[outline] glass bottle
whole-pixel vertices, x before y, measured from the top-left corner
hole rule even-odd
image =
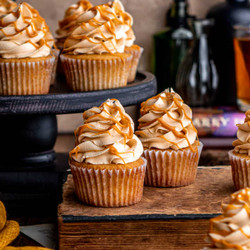
[[[169,87],[175,88],[176,75],[178,67],[180,63],[185,55],[187,50],[190,46],[190,42],[193,37],[191,30],[189,28],[187,20],[188,20],[187,8],[188,8],[187,0],[175,0],[173,5],[167,15],[167,28],[158,34],[154,35],[154,44],[153,67],[153,71],[156,76],[158,84],[158,90],[159,92]]]
[[[212,52],[214,56],[214,60],[218,71],[219,79],[218,92],[215,99],[215,104],[226,106],[224,105],[236,106],[236,90],[235,69],[235,65],[233,43],[233,25],[243,25],[246,23],[250,23],[250,5],[249,0],[226,0],[226,1],[215,6],[208,12],[207,17],[214,19],[214,25],[211,29],[208,37]]]
[[[208,46],[207,33],[208,29],[212,24],[212,20],[206,19],[201,20],[196,20],[193,22],[193,26],[195,37],[192,46],[186,55],[179,67],[177,75],[176,88],[177,92],[181,95],[184,101],[189,105],[193,107],[205,107],[212,106],[218,85],[218,77],[216,68],[214,63],[213,58]]]

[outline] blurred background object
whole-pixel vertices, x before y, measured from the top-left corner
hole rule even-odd
[[[213,53],[216,66],[218,71],[219,79],[218,91],[215,102],[218,105],[236,105],[236,95],[235,72],[234,56],[233,45],[233,26],[248,23],[250,23],[250,4],[248,0],[226,0],[226,1],[217,5],[210,9],[207,15],[208,18],[213,18],[215,23],[210,32],[209,38],[209,42]]]
[[[194,39],[191,47],[186,54],[179,67],[176,78],[176,90],[182,97],[187,104],[192,107],[211,107],[213,104],[214,98],[216,94],[218,85],[218,77],[216,68],[214,62],[213,57],[210,51],[207,39],[207,34],[208,30],[213,24],[213,19],[198,19],[193,21],[193,25]]]
[[[189,27],[188,22],[188,15],[187,11],[188,7],[188,3],[187,0],[175,0],[172,6],[167,13],[167,27],[162,31],[154,36],[154,44],[153,67],[153,73],[156,75],[158,83],[158,91],[160,92],[169,87],[175,88],[176,78],[178,67],[185,55],[187,50],[190,46],[193,35]]]
[[[238,106],[242,111],[246,111],[250,109],[250,21],[247,25],[235,26],[234,27],[234,42],[235,62],[236,76],[237,96],[237,102]]]

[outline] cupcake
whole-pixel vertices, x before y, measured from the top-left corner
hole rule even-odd
[[[20,95],[43,94],[48,94],[50,86],[52,71],[55,61],[55,57],[52,53],[52,47],[54,43],[52,36],[44,19],[40,17],[39,13],[27,3],[23,2],[9,13],[0,17],[0,95]]]
[[[128,54],[132,55],[132,59],[130,68],[128,76],[128,82],[131,82],[135,80],[137,70],[140,58],[143,51],[143,48],[135,44],[134,45],[135,37],[134,33],[132,29],[133,22],[133,18],[126,12],[125,11],[124,7],[120,1],[118,0],[114,0],[111,4],[111,6],[115,11],[117,15],[122,17],[124,21],[124,22],[128,24],[130,28],[129,29],[126,33],[125,49],[124,52]]]
[[[79,200],[86,204],[95,206],[108,207],[116,207],[132,205],[140,201],[142,197],[143,191],[144,179],[146,167],[146,160],[141,157],[143,150],[142,144],[134,133],[134,125],[132,119],[125,113],[124,109],[118,100],[114,99],[109,99],[99,107],[94,107],[88,110],[83,113],[84,124],[75,130],[76,143],[76,147],[70,152],[69,163],[73,177],[76,194]]]
[[[144,147],[144,151],[143,155],[147,161],[147,167],[145,179],[145,185],[160,187],[174,187],[183,186],[191,184],[195,181],[199,156],[198,152],[199,142],[197,138],[197,131],[192,122],[192,111],[183,101],[179,95],[172,90],[168,89],[154,97],[151,98],[141,104],[139,126],[136,132]]]
[[[69,7],[65,12],[65,14],[63,20],[59,21],[59,27],[56,31],[56,40],[57,38],[56,44],[57,48],[61,50],[63,49],[63,46],[66,39],[71,33],[74,30],[76,23],[77,18],[83,13],[85,12],[92,7],[92,5],[89,1],[85,0],[80,0],[78,3],[70,5]]]
[[[13,10],[13,9],[17,7],[17,5],[14,1],[8,0],[0,0],[0,16],[4,15],[8,13]]]
[[[203,248],[203,250],[214,249],[230,249],[234,250],[239,249],[245,250],[250,249],[250,188],[245,188],[231,195],[231,201],[227,204],[222,204],[222,215],[221,215],[210,220],[210,226],[208,236],[206,239],[206,242],[211,244],[211,247],[207,248]]]
[[[233,142],[234,149],[229,152],[230,163],[231,161],[232,176],[235,187],[237,190],[246,187],[250,187],[250,110],[246,112],[246,116],[245,121],[243,124],[238,124],[237,127],[238,127],[237,136],[238,139]]]
[[[128,24],[124,22],[122,16],[117,16],[114,10],[108,4],[104,4],[92,8],[78,17],[77,21],[78,25],[72,32],[70,36],[65,40],[63,53],[60,57],[69,87],[74,91],[90,91],[115,88],[126,86],[127,82],[128,74],[131,63],[132,56],[124,52],[126,37],[126,33],[130,28]]]

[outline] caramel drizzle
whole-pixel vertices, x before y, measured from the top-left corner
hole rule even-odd
[[[88,1],[84,1],[80,0],[74,7],[73,5],[69,7],[65,13],[64,19],[63,20],[59,22],[59,25],[60,29],[66,29],[67,25],[71,23],[77,19],[82,13],[88,10],[92,7],[92,4]],[[83,11],[76,12],[80,8],[82,8]],[[74,12],[73,13],[73,14],[70,13]]]
[[[231,196],[231,200],[230,202],[224,210],[224,213],[228,213],[230,210],[241,209],[245,209],[250,217],[250,209],[249,204],[250,196],[247,191],[246,193],[241,192],[235,196],[234,194],[232,195]],[[235,231],[232,230],[230,231],[229,232],[224,230],[217,231],[219,230],[214,230],[213,222],[217,222],[224,218],[224,215],[220,215],[220,216],[214,218],[210,220],[213,223],[210,223],[209,233],[213,233],[223,235],[221,236],[226,236]],[[226,240],[221,240],[211,239],[215,242],[221,243],[228,247],[232,248],[241,249],[245,249],[239,245],[231,244],[225,241]],[[241,228],[240,231],[246,238],[250,239],[250,235],[247,235]],[[230,213],[230,215],[229,216],[227,215],[226,217],[232,217],[236,215],[236,213]],[[236,205],[242,205],[242,207],[240,208]]]
[[[32,19],[32,17],[27,16],[23,16],[21,13],[20,6],[19,8],[16,12],[12,11],[8,13],[13,15],[18,19],[20,15],[24,23],[28,25],[22,29],[18,29],[17,24],[17,20],[16,21],[3,24],[3,19],[0,19],[0,24],[1,28],[0,31],[7,37],[11,37],[21,32],[26,31],[27,35],[31,38],[32,38],[38,35],[38,32],[43,32],[44,36],[49,30],[48,26],[46,24],[44,19],[39,15],[38,11],[33,8],[29,5],[27,3],[23,2],[22,4],[30,10],[33,17],[33,18],[37,19],[38,23],[40,23],[44,24],[44,27],[40,28],[36,26],[34,22],[31,23]],[[29,41],[26,42],[31,44],[37,49],[41,48],[44,45],[50,48],[50,47],[46,40],[45,39],[41,39],[40,41],[40,45],[36,44],[35,44],[29,40]],[[13,24],[14,27],[16,32],[15,34],[8,35],[5,31],[4,33],[4,28],[11,24]],[[32,34],[29,30],[29,26],[31,28],[32,32]],[[48,42],[54,40],[52,39],[48,39]]]
[[[0,0],[0,6],[5,8],[7,10],[3,12],[0,11],[0,13],[5,14],[7,14],[12,10],[17,7],[17,4],[16,3],[12,1]]]
[[[162,100],[166,101],[169,99],[173,99],[174,102],[179,109],[183,110],[184,115],[191,123],[192,128],[197,134],[197,131],[193,124],[192,119],[187,115],[185,111],[182,107],[180,103],[180,102],[183,103],[183,100],[179,98],[175,97],[174,97],[172,93],[165,93],[166,95],[165,97],[161,95],[161,93],[156,96],[150,98],[141,104],[141,108],[140,111],[141,115],[144,115],[151,110],[162,112],[167,115],[173,120],[179,123],[182,127],[183,131],[176,131],[175,127],[172,126],[166,123],[163,119],[163,117],[157,118],[150,122],[146,123],[141,123],[138,127],[138,129],[148,126],[157,121],[165,128],[169,131],[170,131],[177,137],[183,138],[187,141],[188,145],[192,152],[196,152],[195,148],[192,146],[187,136],[187,130],[184,126],[181,120],[175,118],[171,116],[167,110],[159,108],[155,104],[149,105],[147,107],[147,103],[152,100],[162,99]],[[174,144],[179,150],[180,148],[177,143],[167,140],[163,135],[159,137],[164,139],[168,142]]]
[[[115,23],[122,24],[126,23],[126,24],[131,26],[131,21],[129,25],[124,21],[121,21],[116,14],[112,12],[107,10],[107,6],[110,6],[108,5],[99,5],[101,6],[96,6],[90,9],[93,11],[99,12],[102,19],[108,22],[104,23],[100,21],[99,21],[95,18],[89,21],[89,24],[95,28],[97,28],[103,25],[109,33],[111,33],[117,43],[117,40],[115,32]],[[102,34],[101,35],[104,40],[91,39],[84,35],[81,36],[77,35],[74,36],[73,34],[70,36],[74,39],[78,39],[83,40],[81,39],[86,39],[91,43],[95,44],[99,44],[103,46],[105,50],[106,50],[111,54],[115,54],[106,46],[105,41],[109,40],[113,48],[116,52],[114,53],[118,52],[115,45],[112,40],[112,39],[105,37],[105,35],[100,30],[98,31]],[[121,12],[117,12],[120,13],[118,14],[123,16],[123,20],[125,20],[129,19],[124,16],[128,17],[129,16],[124,13]],[[83,27],[84,30],[85,26],[85,23],[83,23],[79,25]],[[112,18],[108,17],[108,14],[112,15]]]
[[[105,106],[109,108],[114,110],[114,112],[119,112],[121,118],[120,122],[112,117],[106,117],[102,115],[97,111],[91,110],[91,112],[95,114],[87,118],[86,112],[83,113],[83,117],[85,120],[86,124],[82,125],[79,129],[75,131],[75,135],[76,137],[83,133],[84,133],[86,128],[95,133],[96,135],[108,133],[110,134],[109,130],[113,128],[117,133],[124,137],[124,145],[126,144],[127,140],[132,139],[133,135],[133,129],[130,120],[118,106],[114,107],[111,106],[106,103],[104,103],[99,107],[102,109],[101,112],[105,112],[110,116],[110,114],[105,110]],[[108,121],[110,121],[115,124],[113,124],[107,129],[102,129],[104,130],[94,128],[90,126],[91,122],[94,118],[99,118]],[[127,152],[120,152],[116,150],[113,146],[114,145],[109,145],[107,146],[103,146],[108,149],[111,154],[115,155],[120,158],[123,162],[125,165],[125,162],[121,154],[126,154],[131,153],[135,153],[131,151]],[[117,126],[118,125],[123,128],[124,128],[128,127],[130,132],[126,133],[120,130]],[[77,146],[76,150],[72,150],[70,153],[70,157],[73,154],[77,153],[76,151],[78,147]],[[115,99],[111,99],[111,101],[118,101]],[[91,152],[93,151],[88,151]]]

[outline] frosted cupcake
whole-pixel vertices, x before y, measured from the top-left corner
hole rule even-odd
[[[228,205],[224,204],[222,206],[222,215],[221,215],[210,220],[210,226],[208,236],[206,242],[211,244],[211,247],[202,249],[204,250],[215,249],[229,249],[233,250],[240,249],[245,250],[250,249],[250,188],[245,188],[231,195],[231,200]]]
[[[115,12],[108,4],[104,4],[92,8],[77,19],[78,25],[64,43],[64,48],[63,53],[60,58],[65,72],[68,85],[74,91],[90,91],[114,88],[126,86],[127,82],[128,74],[132,56],[124,52],[126,36],[129,26],[123,21],[122,17],[117,16]]]
[[[250,110],[246,112],[246,116],[245,121],[243,124],[239,124],[237,125],[238,129],[237,134],[237,140],[233,142],[234,150],[233,150],[229,152],[229,156],[231,164],[232,174],[233,180],[235,187],[237,190],[245,187],[250,187]]]
[[[132,55],[132,59],[130,68],[128,76],[128,82],[131,82],[135,80],[137,70],[140,58],[143,51],[143,48],[135,44],[134,45],[135,38],[136,40],[134,33],[132,29],[133,21],[133,17],[132,19],[131,15],[126,12],[125,11],[124,7],[120,1],[116,0],[111,3],[111,6],[115,11],[118,16],[122,17],[125,23],[130,27],[126,33],[125,48],[124,52],[129,54]]]
[[[125,113],[124,109],[118,100],[113,99],[108,100],[99,107],[94,107],[88,110],[83,113],[84,124],[75,130],[76,146],[70,153],[70,157],[69,162],[73,176],[76,194],[79,199],[86,204],[105,207],[116,207],[132,205],[140,201],[142,197],[145,173],[146,169],[146,161],[141,156],[143,149],[141,142],[134,134],[134,125],[132,119]]]
[[[52,53],[52,47],[54,43],[54,40],[44,19],[40,17],[39,13],[27,3],[22,3],[9,13],[0,17],[0,95],[19,95],[42,94],[48,94],[51,80],[52,71],[55,61],[55,57]]]
[[[65,12],[65,14],[63,20],[59,21],[59,29],[56,30],[56,38],[57,40],[56,44],[59,49],[62,50],[63,48],[64,43],[66,39],[71,33],[74,29],[76,25],[76,21],[78,17],[92,7],[92,5],[89,1],[85,0],[81,0],[75,4],[70,5],[68,9]]]
[[[197,139],[197,131],[192,122],[192,111],[183,101],[179,95],[172,90],[165,90],[165,91],[156,96],[149,99],[141,104],[139,126],[136,132],[144,147],[144,151],[143,155],[147,160],[147,167],[145,179],[145,184],[149,186],[166,187],[174,187],[192,184],[195,180],[197,171],[198,159],[198,149],[199,143]]]
[[[13,9],[17,7],[17,5],[14,1],[8,0],[0,0],[0,16],[4,15],[8,13],[13,10]]]

